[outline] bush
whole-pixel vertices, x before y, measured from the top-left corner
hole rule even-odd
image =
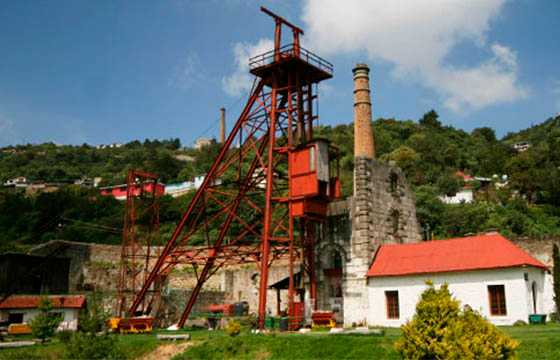
[[[452,298],[446,283],[436,290],[430,282],[429,287],[422,293],[421,298],[416,307],[416,313],[412,320],[402,327],[402,336],[395,344],[396,349],[405,359],[510,359],[515,357],[514,351],[517,347],[518,343],[502,333],[493,325],[476,312],[468,308],[460,310],[460,302]]]
[[[31,326],[33,336],[39,338],[43,342],[48,338],[52,337],[56,329],[62,320],[61,316],[52,312],[53,307],[51,301],[46,297],[41,297],[38,308],[39,314],[32,319],[30,323],[30,328]]]
[[[65,350],[65,358],[80,360],[99,359],[120,359],[125,358],[117,346],[114,338],[110,335],[103,335],[99,336],[89,333],[76,332],[72,336],[70,340],[66,345]]]
[[[225,330],[228,335],[233,337],[239,335],[239,334],[241,330],[241,326],[239,322],[235,320],[229,320],[225,328]]]
[[[100,293],[95,292],[88,298],[87,305],[88,303],[87,311],[82,312],[79,317],[79,330],[86,333],[90,333],[94,334],[106,329],[106,322],[110,317],[110,313],[103,308],[102,298]]]
[[[74,333],[74,331],[68,330],[62,330],[57,333],[57,337],[61,343],[67,344],[71,339]]]

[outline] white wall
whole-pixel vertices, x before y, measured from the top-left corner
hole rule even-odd
[[[425,281],[430,280],[438,287],[444,283],[449,283],[449,289],[454,297],[461,301],[461,306],[468,305],[473,309],[478,311],[496,325],[510,325],[519,320],[528,321],[528,314],[533,313],[532,307],[531,285],[534,280],[537,285],[537,313],[545,313],[549,311],[548,300],[544,298],[551,296],[545,292],[545,274],[539,268],[519,268],[484,270],[464,272],[388,277],[371,277],[368,282],[368,298],[369,302],[368,315],[368,325],[395,327],[400,326],[413,317],[416,305],[422,292],[426,289]],[[505,291],[507,316],[491,316],[489,309],[488,285],[505,285]],[[399,301],[400,319],[387,319],[385,291],[397,290],[399,294]],[[529,280],[525,282],[524,273],[528,274]]]
[[[79,311],[78,309],[54,309],[53,312],[59,312],[63,313],[63,319],[59,326],[57,330],[77,330]],[[2,318],[7,319],[10,313],[23,313],[23,322],[29,324],[33,318],[39,314],[39,310],[35,309],[13,309],[11,310],[3,311]]]

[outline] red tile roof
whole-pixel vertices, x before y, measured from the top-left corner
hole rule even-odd
[[[0,303],[0,309],[15,309],[36,308],[38,307],[41,296],[35,295],[11,295]],[[48,297],[52,303],[54,308],[75,308],[79,309],[84,307],[87,298],[83,295],[53,295]]]
[[[373,263],[367,273],[367,277],[394,276],[417,274],[464,271],[525,266],[531,266],[543,269],[547,269],[545,265],[531,256],[498,233],[492,234],[408,244],[389,244],[380,246],[376,254]]]

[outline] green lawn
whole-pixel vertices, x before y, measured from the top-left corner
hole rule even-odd
[[[175,360],[192,359],[293,359],[399,359],[399,355],[393,350],[393,343],[400,335],[400,329],[387,329],[385,336],[357,335],[330,335],[326,333],[315,333],[307,335],[278,333],[269,335],[257,335],[246,333],[234,338],[230,337],[219,331],[210,332],[205,330],[191,331],[193,346],[184,353],[175,357]],[[518,351],[519,359],[544,359],[560,359],[560,325],[555,324],[515,327],[501,327],[500,329],[521,343]],[[47,344],[21,348],[0,350],[0,359],[64,359],[64,345],[55,339]],[[118,335],[118,345],[127,355],[127,359],[134,359],[156,348],[158,344],[155,335]]]
[[[193,341],[198,344],[190,348],[183,354],[175,357],[174,360],[193,359],[340,359],[399,359],[400,357],[393,348],[393,344],[400,334],[400,329],[387,329],[385,336],[357,335],[344,335],[314,334],[307,335],[293,334],[255,335],[246,333],[234,338],[228,337],[221,332],[193,331]],[[501,327],[501,330],[510,335],[521,343],[518,349],[519,359],[535,360],[540,359],[560,359],[560,325],[549,324],[518,327]]]
[[[517,352],[520,359],[537,359],[541,360],[556,359],[560,359],[560,324],[548,324],[546,325],[534,325],[518,327],[501,327],[501,329],[515,339],[520,342],[520,345]]]
[[[45,359],[52,360],[64,358],[64,345],[55,338],[48,343],[41,345],[37,345],[19,348],[3,349],[0,350],[0,360],[17,359]],[[111,335],[118,338],[117,346],[121,349],[123,353],[127,355],[127,359],[135,359],[142,355],[155,349],[158,345],[158,341],[154,335],[142,334],[136,335]]]

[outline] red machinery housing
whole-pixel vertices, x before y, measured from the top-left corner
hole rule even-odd
[[[156,282],[167,275],[174,266],[191,265],[197,281],[178,321],[179,328],[184,325],[204,284],[214,273],[227,264],[256,263],[260,271],[259,290],[259,327],[263,328],[267,310],[268,271],[271,263],[281,257],[289,259],[288,311],[291,317],[303,315],[302,302],[295,302],[294,265],[299,262],[306,275],[311,306],[315,309],[316,290],[315,267],[315,245],[317,224],[325,219],[328,200],[340,194],[337,171],[330,171],[335,165],[330,155],[334,153],[326,141],[313,138],[313,127],[318,118],[316,114],[317,102],[316,85],[321,81],[332,77],[332,64],[301,47],[299,40],[304,31],[264,8],[260,9],[275,21],[274,49],[268,52],[250,59],[250,71],[256,78],[249,99],[200,187],[193,197],[183,216],[128,310],[131,315],[137,312]],[[292,43],[282,45],[282,30],[287,28],[292,36]]]

